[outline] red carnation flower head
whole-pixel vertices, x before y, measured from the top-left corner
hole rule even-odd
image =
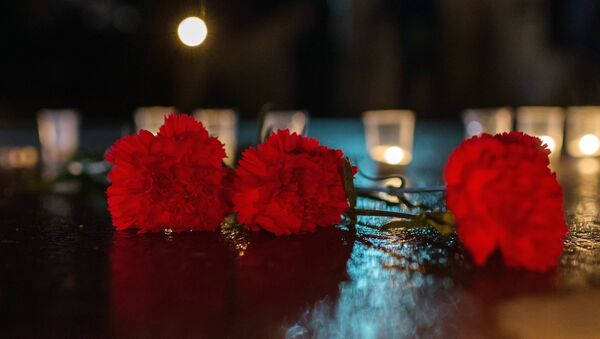
[[[492,136],[487,134],[464,141],[450,157],[445,169],[445,178],[447,185],[446,202],[457,223],[457,233],[461,241],[473,256],[476,264],[483,265],[492,252],[499,250],[507,266],[542,271],[554,267],[563,249],[563,240],[567,232],[567,226],[564,218],[562,189],[555,176],[548,167],[550,151],[539,138],[527,135],[520,132],[511,132]]]
[[[263,229],[278,235],[309,232],[315,231],[317,227],[332,226],[341,221],[341,214],[345,213],[349,207],[344,187],[343,169],[345,160],[342,151],[331,149],[321,145],[316,139],[306,137],[284,130],[280,130],[266,139],[263,144],[245,151],[238,165],[234,187],[233,201],[238,220],[246,229],[255,230]]]
[[[114,165],[109,175],[111,184],[107,191],[109,210],[112,216],[113,224],[117,229],[138,228],[143,232],[160,231],[168,228],[174,231],[195,230],[215,230],[224,218],[231,210],[228,194],[229,170],[222,165],[222,160],[226,156],[223,145],[216,138],[210,137],[203,125],[188,115],[180,114],[173,114],[166,117],[164,123],[156,136],[144,129],[136,134],[122,138],[114,144],[106,156],[106,160]]]

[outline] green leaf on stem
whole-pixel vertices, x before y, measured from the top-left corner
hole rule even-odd
[[[427,222],[419,215],[416,219],[402,220],[395,220],[388,223],[382,226],[383,231],[393,231],[401,229],[406,229],[423,227],[427,226]]]
[[[406,229],[430,226],[436,229],[441,235],[446,236],[453,234],[455,231],[455,220],[450,212],[424,212],[417,215],[412,219],[404,220],[394,220],[382,226],[382,230],[387,231],[393,231],[401,229]]]
[[[455,232],[455,228],[456,224],[455,220],[453,216],[450,212],[427,212],[427,218],[429,225],[435,228],[442,235],[446,236],[450,235]]]

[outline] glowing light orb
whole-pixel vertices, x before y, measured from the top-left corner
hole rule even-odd
[[[405,156],[403,149],[397,146],[393,146],[388,148],[387,148],[384,153],[384,158],[386,162],[393,165],[400,164],[404,158]]]
[[[200,45],[206,39],[208,31],[205,22],[201,19],[197,17],[188,17],[179,24],[177,32],[179,37],[183,44],[190,47],[194,47]]]
[[[546,144],[548,148],[551,152],[554,152],[556,146],[556,142],[555,141],[552,137],[544,135],[538,137],[542,140],[543,144]]]
[[[586,155],[591,155],[597,152],[600,148],[600,139],[595,135],[591,134],[587,134],[583,136],[582,136],[579,141],[579,147],[582,153]]]

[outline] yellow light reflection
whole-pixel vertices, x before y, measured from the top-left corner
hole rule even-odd
[[[401,147],[396,146],[392,146],[392,147],[387,148],[384,153],[384,157],[386,162],[393,165],[400,164],[404,158],[405,154]]]
[[[374,160],[378,162],[385,163],[391,165],[405,165],[411,162],[411,153],[407,151],[403,148],[399,146],[395,145],[377,145],[372,147],[369,151],[369,153]]]
[[[551,137],[549,136],[543,135],[538,137],[542,140],[543,144],[547,145],[548,149],[553,153],[556,147],[556,143],[555,140]]]
[[[394,187],[399,188],[401,187],[403,183],[403,179],[402,179],[398,177],[392,177],[394,178],[389,178],[381,182],[382,187]],[[379,192],[377,195],[379,198],[390,203],[394,203],[396,204],[400,202],[399,198],[397,196],[388,194],[388,193],[383,192]]]
[[[587,134],[580,138],[579,143],[579,147],[582,153],[586,155],[591,155],[597,152],[600,148],[600,139],[595,135],[591,134]]]
[[[598,159],[590,158],[583,158],[585,159],[580,159],[580,160],[577,164],[577,168],[580,173],[586,175],[590,175],[597,174],[600,170],[600,164]]]
[[[197,17],[188,17],[179,24],[177,32],[179,37],[183,44],[190,47],[194,47],[200,45],[204,41],[207,36],[208,31],[205,22],[201,19]]]
[[[13,147],[0,150],[0,166],[11,169],[32,168],[36,166],[38,162],[38,153],[36,149],[32,146],[27,146],[23,147]]]
[[[70,162],[67,166],[67,169],[69,173],[75,176],[78,176],[82,174],[84,170],[84,167],[82,163],[77,161],[72,161],[74,162]]]

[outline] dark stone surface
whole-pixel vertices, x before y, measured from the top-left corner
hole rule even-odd
[[[382,220],[362,218],[356,238],[342,227],[307,235],[277,238],[263,233],[246,235],[233,232],[147,235],[113,231],[102,191],[90,189],[81,194],[19,193],[19,176],[5,172],[0,176],[3,187],[0,202],[0,338],[73,338],[115,337],[130,338],[245,338],[314,337],[318,338],[509,337],[593,337],[600,329],[595,317],[600,300],[600,163],[595,159],[575,160],[565,156],[556,167],[565,192],[565,207],[570,230],[558,268],[553,272],[537,273],[505,269],[496,257],[485,267],[477,269],[454,237],[445,238],[428,229],[391,234],[380,232],[368,226],[380,224]],[[439,184],[442,166],[448,154],[461,138],[460,129],[440,124],[423,124],[417,130],[414,162],[405,172],[416,185]],[[329,145],[343,149],[368,172],[375,169],[365,156],[361,129],[358,122],[321,121],[311,125],[311,133]],[[360,206],[383,209],[382,202],[361,199]],[[421,200],[439,203],[440,197],[420,196]]]

